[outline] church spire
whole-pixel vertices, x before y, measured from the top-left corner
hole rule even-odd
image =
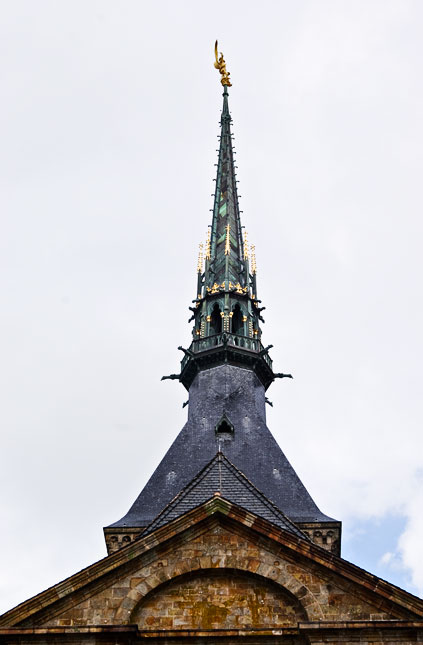
[[[188,391],[198,372],[222,364],[237,365],[254,371],[266,390],[276,377],[292,376],[273,372],[272,361],[268,353],[272,346],[264,347],[261,341],[262,308],[257,296],[255,250],[251,247],[251,271],[247,241],[241,225],[231,128],[232,121],[228,101],[228,89],[231,85],[223,54],[218,55],[216,41],[214,66],[219,70],[224,91],[220,127],[220,143],[217,167],[212,224],[208,234],[204,252],[201,244],[197,272],[196,296],[190,309],[193,313],[189,322],[194,321],[192,332],[192,343],[188,349],[178,348],[184,352],[180,374],[173,374],[162,378],[179,379]]]
[[[228,89],[231,85],[223,54],[218,55],[218,44],[216,40],[215,47],[215,61],[214,66],[220,71],[223,88],[223,106],[220,123],[221,127],[219,153],[217,169],[211,232],[209,260],[206,264],[204,287],[206,292],[210,292],[214,285],[224,285],[226,290],[230,289],[229,284],[242,286],[244,293],[248,291],[249,276],[248,271],[248,260],[244,251],[244,243],[241,226],[236,174],[231,128],[232,121],[229,109],[228,98]]]
[[[223,90],[223,104],[220,122],[220,142],[215,185],[212,222],[208,234],[204,253],[200,250],[197,274],[196,297],[191,308],[194,322],[192,343],[188,350],[181,348],[185,355],[181,364],[181,373],[167,378],[178,378],[188,390],[198,371],[220,363],[230,363],[254,369],[266,389],[277,375],[273,373],[272,362],[268,354],[269,347],[264,349],[261,340],[262,308],[257,297],[255,259],[253,252],[250,263],[248,246],[241,223],[231,126],[232,122],[229,106],[228,89],[231,84],[223,54],[218,55],[216,42],[214,67],[220,71]]]
[[[231,129],[231,119],[228,102],[228,88],[225,84],[223,96],[223,107],[221,117],[220,143],[216,177],[216,182],[211,230],[210,259],[207,264],[204,285],[205,289],[211,291],[215,282],[218,286],[225,282],[225,287],[229,290],[229,283],[241,285],[246,293],[248,289],[248,276],[246,272],[246,262],[244,258],[244,243],[241,225],[235,163]]]

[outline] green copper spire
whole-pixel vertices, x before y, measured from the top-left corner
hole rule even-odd
[[[224,87],[221,120],[220,143],[216,177],[212,223],[208,236],[203,257],[203,248],[201,244],[197,269],[197,291],[194,306],[190,308],[193,313],[193,340],[182,361],[180,379],[187,388],[198,370],[213,364],[230,362],[251,367],[261,374],[266,388],[274,379],[271,359],[262,344],[260,323],[262,319],[256,291],[255,258],[253,253],[251,272],[247,242],[242,232],[231,129],[232,122],[228,101],[228,84],[222,82]]]
[[[221,130],[219,155],[217,169],[210,247],[210,259],[206,259],[205,289],[212,289],[214,283],[219,285],[225,282],[225,287],[229,289],[229,283],[238,284],[248,288],[248,275],[246,271],[246,266],[238,200],[237,186],[231,130],[231,118],[228,103],[228,88],[224,85],[223,108],[221,118]]]
[[[190,349],[179,348],[186,354],[181,363],[181,372],[164,378],[179,379],[188,390],[198,371],[222,364],[229,363],[254,370],[266,389],[276,377],[286,376],[273,372],[271,359],[267,351],[271,348],[262,346],[260,322],[264,322],[261,313],[262,309],[257,296],[255,250],[251,246],[251,267],[247,240],[241,225],[231,128],[232,121],[228,101],[228,89],[231,85],[223,56],[218,57],[217,42],[215,47],[216,59],[215,65],[222,77],[221,81],[224,88],[221,118],[220,144],[217,168],[212,222],[205,247],[201,244],[198,262],[196,296],[190,309],[193,313],[190,321],[194,321]]]
[[[193,331],[194,340],[207,339],[202,345],[216,341],[219,334],[225,333],[239,346],[254,350],[261,336],[259,303],[255,291],[255,274],[250,272],[247,245],[242,233],[231,130],[231,119],[228,103],[228,85],[224,86],[219,155],[218,159],[212,223],[206,246],[204,268],[203,272],[203,257],[201,244],[197,274],[197,296],[193,310],[195,323]]]

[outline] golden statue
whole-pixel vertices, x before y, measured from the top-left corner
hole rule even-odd
[[[232,85],[229,78],[230,74],[226,69],[226,64],[222,53],[220,53],[220,57],[218,57],[218,42],[216,39],[215,46],[215,60],[214,67],[219,70],[222,77],[221,79],[221,83],[223,86],[227,86],[231,87]]]

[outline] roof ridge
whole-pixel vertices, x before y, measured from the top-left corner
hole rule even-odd
[[[252,491],[259,494],[264,502],[270,509],[278,514],[290,525],[295,528],[296,531],[300,531],[303,535],[305,539],[310,540],[310,538],[279,508],[259,489],[255,485],[245,474],[222,453],[223,461],[227,463],[234,471],[235,476],[242,480],[240,481],[245,481]]]

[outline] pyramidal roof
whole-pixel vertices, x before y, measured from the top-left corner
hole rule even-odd
[[[244,474],[219,451],[207,465],[199,472],[161,512],[142,534],[143,537],[199,506],[217,494],[231,502],[283,529],[288,531],[304,539],[308,539],[302,531],[252,484]]]
[[[201,371],[190,388],[188,420],[172,444],[143,489],[126,514],[108,527],[147,527],[173,499],[214,457],[218,448],[220,434],[218,426],[224,412],[234,430],[224,433],[224,453],[269,500],[294,522],[319,522],[336,521],[321,512],[303,484],[267,426],[265,416],[265,390],[254,372],[231,365],[220,365],[214,368]]]

